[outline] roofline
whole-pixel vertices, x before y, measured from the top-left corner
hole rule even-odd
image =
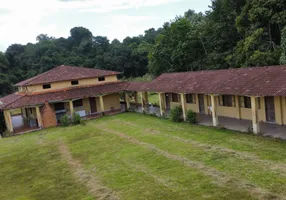
[[[47,73],[51,71],[56,70],[57,68],[65,66],[66,65],[62,65],[58,66],[47,71],[30,78],[17,83],[13,85],[16,86],[21,86],[19,87],[27,86],[43,84],[59,82],[63,82],[61,81],[45,82],[37,84],[28,84],[32,81],[41,77]],[[119,72],[110,70],[105,70],[103,69],[101,70],[113,72],[113,74],[108,75],[104,75],[107,76],[118,75],[122,73],[123,72]],[[90,77],[84,78],[80,78],[82,79],[95,78],[100,77],[102,76],[92,76]],[[32,79],[31,80],[24,84],[20,84],[23,82],[27,80],[30,80],[28,79]],[[78,79],[71,79],[67,80],[62,80],[65,81],[80,80]],[[72,67],[79,68],[79,66],[66,66],[68,67]],[[88,68],[91,69],[93,68]],[[102,69],[97,69],[100,70]]]
[[[54,83],[66,81],[81,80],[93,78],[97,78],[102,76],[92,76],[90,77],[83,78],[77,79],[71,79],[59,81],[46,82],[35,84],[30,84],[18,85],[18,83],[13,86],[16,86],[24,87],[27,86],[38,85],[45,84]],[[118,75],[122,73],[120,72],[115,72],[114,74],[106,75],[104,76],[109,76]]]
[[[250,69],[264,68],[281,67],[286,67],[286,65],[272,65],[270,66],[260,66],[244,67],[238,67],[222,69],[212,69],[202,70],[192,71],[176,72],[165,72],[159,75],[158,77],[164,74],[175,74],[192,73],[209,72],[225,71],[232,70]]]

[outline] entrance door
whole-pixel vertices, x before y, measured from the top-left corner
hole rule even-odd
[[[205,114],[205,108],[204,99],[204,95],[203,94],[199,94],[198,96],[199,102],[199,112],[203,114]]]
[[[90,97],[89,99],[90,105],[91,113],[96,113],[97,112],[96,103],[96,98],[94,97]]]
[[[165,93],[167,94],[165,94],[166,108],[168,110],[170,110],[170,94]]]
[[[275,122],[275,110],[274,97],[265,97],[265,101],[266,117],[266,121],[269,122]]]

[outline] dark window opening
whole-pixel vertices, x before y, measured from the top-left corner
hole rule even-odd
[[[235,105],[234,98],[233,96],[229,95],[222,95],[222,106],[229,107],[233,107]]]
[[[73,101],[73,104],[74,108],[81,107],[83,106],[83,103],[81,99],[79,100]]]
[[[179,95],[178,94],[172,93],[172,101],[175,102],[179,102]]]
[[[64,110],[65,110],[65,104],[63,103],[58,103],[54,104],[54,107],[55,111]]]
[[[251,108],[251,99],[252,98],[248,97],[241,96],[240,99],[240,107],[245,108]]]
[[[105,77],[103,76],[104,77],[100,77],[99,76],[98,81],[105,81]]]
[[[71,81],[71,85],[78,85],[79,84],[78,80],[73,80],[75,81]]]
[[[47,89],[51,88],[51,84],[44,84],[43,87],[43,89]]]
[[[186,94],[186,102],[190,104],[195,104],[195,95],[193,94]]]
[[[249,97],[244,97],[244,107],[247,108],[251,108],[251,98]]]

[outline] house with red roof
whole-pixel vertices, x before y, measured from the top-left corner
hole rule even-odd
[[[60,122],[60,118],[65,114],[70,115],[75,112],[82,117],[97,117],[103,114],[111,114],[121,112],[120,97],[121,92],[124,91],[128,83],[119,81],[117,78],[118,72],[103,70],[69,66],[59,66],[41,74],[16,84],[18,91],[13,94],[4,97],[0,99],[0,108],[4,113],[5,120],[8,131],[12,133],[18,133],[32,130],[57,126]]]
[[[118,72],[88,68],[65,66],[60,66],[44,73],[16,84],[19,91],[0,99],[0,110],[4,112],[7,128],[10,132],[18,133],[24,130],[45,128],[58,125],[61,117],[66,114],[70,115],[75,112],[84,118],[97,117],[106,114],[114,114],[122,111],[119,97],[123,97],[126,108],[131,109],[130,98],[134,97],[136,106],[138,104],[137,93],[141,93],[141,111],[149,112],[148,92],[158,93],[159,115],[166,116],[170,109],[181,106],[183,111],[183,118],[187,121],[187,111],[191,110],[201,115],[210,117],[213,126],[221,126],[221,118],[236,119],[236,123],[245,122],[250,125],[251,130],[256,134],[261,132],[261,124],[286,125],[286,66],[274,66],[203,71],[175,73],[165,73],[151,81],[143,83],[133,82],[122,82],[117,79]]]

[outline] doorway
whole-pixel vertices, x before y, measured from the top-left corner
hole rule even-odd
[[[91,114],[94,113],[98,112],[97,111],[96,102],[96,98],[94,97],[90,97],[89,100],[90,106],[90,110]]]
[[[275,110],[274,97],[265,97],[265,104],[266,120],[268,122],[272,122],[272,123],[276,121],[275,116]]]
[[[203,94],[199,94],[198,96],[199,104],[199,112],[203,114],[205,114],[205,110],[204,95]]]
[[[165,96],[166,106],[166,110],[170,110],[170,94],[166,93]]]

